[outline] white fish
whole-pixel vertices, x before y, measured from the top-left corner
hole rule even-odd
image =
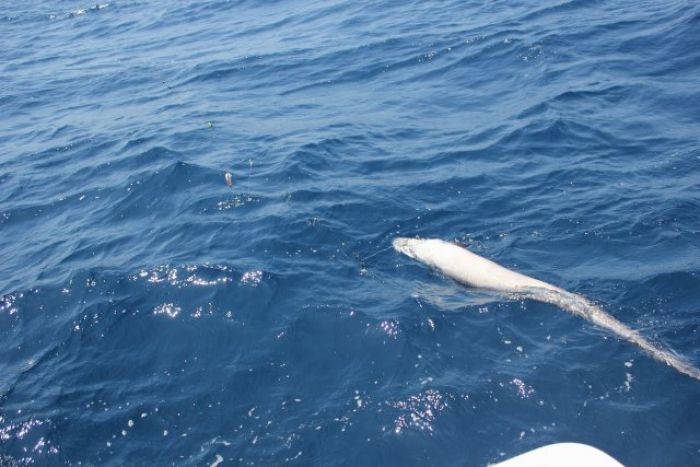
[[[660,348],[580,295],[569,292],[550,284],[510,270],[453,243],[437,239],[395,238],[392,244],[396,250],[439,271],[448,277],[468,286],[511,294],[555,305],[614,333],[638,346],[655,359],[668,365],[680,372],[693,378],[700,380],[700,370],[690,365],[666,350]]]

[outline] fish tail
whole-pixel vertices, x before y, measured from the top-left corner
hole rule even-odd
[[[679,372],[700,381],[700,370],[668,351],[654,344],[636,331],[630,328],[610,315],[598,306],[579,295],[561,290],[555,291],[543,289],[528,290],[526,296],[536,300],[556,305],[572,314],[579,316],[595,324],[612,332],[639,347],[654,359],[671,367]]]

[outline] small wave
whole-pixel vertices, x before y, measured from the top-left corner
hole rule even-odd
[[[21,421],[10,422],[0,415],[0,449],[4,445],[22,445],[22,457],[11,458],[0,453],[0,465],[16,466],[23,465],[31,465],[44,462],[52,463],[60,450],[51,438],[51,421],[47,419],[35,418],[31,417]]]
[[[75,9],[65,13],[59,14],[49,14],[48,17],[51,20],[69,19],[81,16],[101,10],[103,10],[110,6],[110,3],[103,3],[101,4],[95,4],[89,7]]]
[[[17,301],[23,298],[24,294],[22,293],[16,293],[12,294],[8,294],[0,297],[0,313],[6,313],[9,315],[13,315],[18,312]]]
[[[222,211],[238,208],[253,203],[259,203],[262,199],[252,194],[242,194],[240,195],[236,195],[232,198],[217,202],[216,207],[217,210]]]
[[[130,280],[146,282],[152,284],[167,284],[176,288],[195,287],[211,287],[233,282],[237,282],[243,285],[257,286],[263,281],[263,272],[259,270],[246,271],[241,274],[237,273],[232,269],[225,265],[202,266],[196,265],[187,265],[179,266],[163,265],[148,269],[143,269],[130,276]]]
[[[434,424],[440,412],[444,411],[449,407],[449,403],[454,397],[448,393],[443,393],[436,389],[428,389],[415,395],[409,396],[407,399],[393,402],[387,402],[387,405],[403,413],[394,420],[394,433],[399,434],[405,429],[412,428],[422,432],[433,433],[435,428]]]

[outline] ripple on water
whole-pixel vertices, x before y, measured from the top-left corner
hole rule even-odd
[[[449,401],[454,400],[454,396],[448,393],[444,393],[436,389],[428,389],[415,395],[410,396],[406,399],[386,403],[391,407],[398,410],[401,414],[394,420],[394,432],[399,435],[404,429],[411,428],[422,432],[433,433],[435,429],[435,422],[439,414],[449,408]]]
[[[139,281],[154,284],[166,284],[177,288],[194,287],[211,287],[233,282],[237,282],[243,285],[257,286],[263,281],[263,272],[259,270],[254,270],[238,273],[230,267],[225,265],[182,265],[178,266],[168,265],[162,265],[147,269],[143,269],[129,277],[131,281]]]

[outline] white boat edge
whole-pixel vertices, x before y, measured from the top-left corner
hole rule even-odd
[[[491,467],[559,467],[563,466],[572,467],[589,467],[593,466],[598,467],[624,467],[622,464],[604,452],[598,449],[588,445],[577,443],[557,443],[541,447],[496,464],[490,464]]]

